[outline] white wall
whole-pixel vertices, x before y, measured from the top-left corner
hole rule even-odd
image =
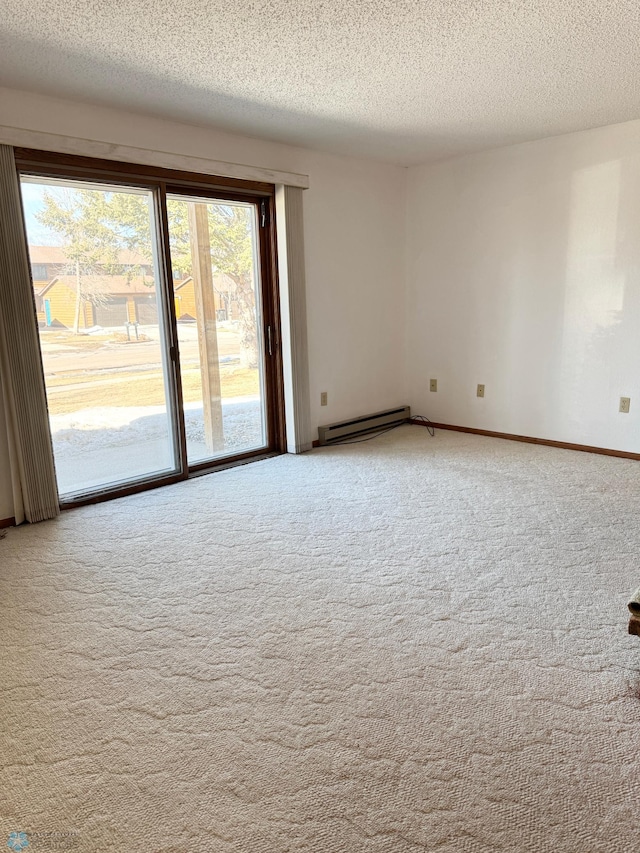
[[[640,453],[640,121],[454,159],[431,167],[411,168],[408,177],[406,337],[406,372],[412,409],[440,422]],[[618,414],[619,396],[631,396],[631,414]],[[476,384],[485,383],[486,398],[476,398]],[[438,393],[429,393],[429,378],[438,378]]]
[[[304,194],[310,377],[312,426],[404,403],[402,346],[403,334],[405,169],[357,159],[340,157],[118,111],[0,88],[0,124],[113,143],[309,174],[311,187]],[[12,516],[10,484],[6,470],[0,466],[0,519]],[[328,391],[329,405],[320,409],[320,391]],[[3,435],[0,431],[0,465],[4,458]]]

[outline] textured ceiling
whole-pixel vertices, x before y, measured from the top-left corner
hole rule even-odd
[[[121,107],[304,146],[410,164],[466,152],[640,117],[640,2],[636,0],[269,0],[108,0],[13,0],[4,7],[0,28],[0,79],[4,85]]]

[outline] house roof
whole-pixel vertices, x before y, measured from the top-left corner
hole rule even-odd
[[[71,261],[64,248],[59,246],[51,246],[29,245],[29,253],[32,264],[61,264],[70,263]],[[123,249],[117,253],[117,263],[121,264],[142,265],[150,266],[152,263],[151,259],[139,252],[127,249]]]
[[[121,275],[117,276],[105,275],[87,275],[81,277],[84,285],[92,293],[112,296],[119,295],[148,295],[155,295],[154,280],[150,277],[135,276],[129,277]],[[63,285],[75,292],[76,286],[76,277],[71,275],[61,275],[53,278],[44,288],[39,291],[39,295],[44,296],[56,285]]]
[[[236,286],[234,281],[228,275],[221,273],[217,273],[212,276],[213,280],[214,288],[218,290],[224,290],[230,292],[235,292]],[[193,276],[188,276],[181,281],[174,281],[174,291],[178,291],[186,285],[193,281]]]

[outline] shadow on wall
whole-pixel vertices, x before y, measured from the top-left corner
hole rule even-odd
[[[559,372],[563,392],[557,401],[558,411],[570,418],[584,403],[585,391],[596,393],[608,384],[608,372],[611,366],[612,346],[621,318],[625,290],[626,270],[618,263],[621,178],[621,161],[615,160],[589,166],[574,172],[571,179],[570,218],[567,245],[565,292],[565,319],[562,338],[562,356]]]
[[[640,175],[637,165],[618,158],[588,163],[563,175],[554,165],[542,186],[533,181],[542,177],[533,170],[529,193],[515,199],[521,213],[517,227],[519,236],[518,249],[510,254],[514,263],[508,310],[508,341],[497,357],[506,362],[513,392],[526,381],[529,392],[520,399],[520,414],[534,419],[553,436],[590,443],[598,432],[598,421],[602,421],[602,442],[607,442],[607,422],[610,430],[615,383],[623,380],[628,365],[640,362],[640,302],[637,283],[640,256],[634,223],[640,222]],[[516,299],[520,275],[530,298]],[[544,313],[536,313],[536,301],[545,307]]]
[[[606,129],[588,136],[551,139],[520,148],[496,151],[426,169],[413,202],[413,265],[408,318],[411,340],[407,369],[412,378],[413,406],[426,404],[427,413],[444,422],[637,452],[637,441],[629,431],[633,419],[617,419],[617,396],[634,396],[635,369],[640,360],[640,161],[633,151],[638,129]],[[443,377],[443,396],[428,393],[428,377]],[[478,405],[472,396],[477,382],[488,382],[486,398]],[[432,199],[424,201],[427,188]]]
[[[563,405],[574,409],[587,389],[599,396],[605,388],[613,396],[622,394],[640,360],[640,253],[637,229],[629,226],[640,221],[640,171],[622,158],[590,166],[575,173],[572,182],[572,224],[568,244],[566,297],[562,379],[568,391]]]

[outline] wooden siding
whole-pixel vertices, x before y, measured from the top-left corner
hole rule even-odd
[[[175,290],[174,294],[176,317],[178,320],[190,317],[195,320],[196,316],[195,293],[193,280],[191,278]],[[225,303],[218,291],[214,289],[214,298],[216,311],[225,309]],[[239,316],[236,300],[232,299],[230,305],[230,309],[228,319],[237,319]]]
[[[76,304],[76,293],[65,284],[61,282],[55,282],[47,291],[44,295],[44,301],[49,303],[50,310],[51,326],[61,325],[67,328],[72,329],[74,325]],[[80,328],[87,328],[86,322],[86,318],[81,310],[79,324]]]

